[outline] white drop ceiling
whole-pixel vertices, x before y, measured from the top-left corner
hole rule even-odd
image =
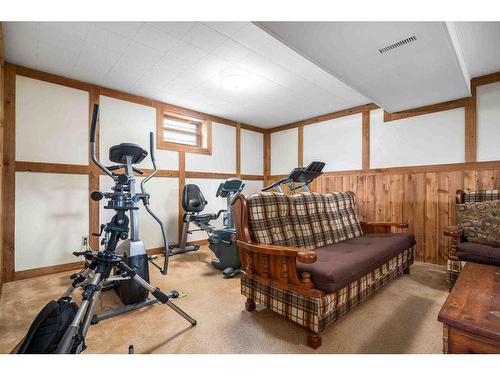
[[[374,101],[390,110],[407,109],[426,104],[429,99],[441,101],[467,96],[466,75],[474,76],[500,71],[500,32],[499,23],[454,23],[457,44],[441,36],[436,40],[436,30],[447,26],[442,23],[381,23],[384,33],[368,23],[329,23],[336,31],[332,33],[325,28],[321,34],[307,32],[316,23],[300,23],[311,39],[302,38],[306,44],[317,45],[329,41],[324,47],[335,59],[335,69],[325,69],[325,63],[317,63],[303,51],[297,52],[268,33],[251,22],[94,22],[63,23],[57,22],[3,22],[5,58],[9,62],[143,96],[242,122],[266,128],[364,104]],[[377,62],[372,58],[365,62],[366,54],[360,45],[372,50],[394,42],[413,30],[420,36],[413,46],[409,45],[389,53]],[[458,54],[461,50],[464,64],[460,65]],[[454,59],[456,66],[450,70],[449,62]],[[244,81],[236,84],[231,79],[235,77]],[[414,75],[411,84],[407,79],[407,75]],[[284,21],[283,26],[295,24]],[[407,69],[417,64],[418,69]]]
[[[493,24],[429,22],[261,22],[260,26],[306,57],[369,98],[389,112],[395,112],[470,96],[470,78],[478,75],[500,70],[500,54],[496,46],[500,45],[500,30],[497,22]],[[383,53],[379,50],[408,38],[415,38],[412,42],[402,44]]]

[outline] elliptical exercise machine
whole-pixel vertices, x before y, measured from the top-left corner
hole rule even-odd
[[[283,193],[282,185],[287,185],[289,189],[292,193],[300,189],[305,192],[310,192],[309,184],[323,173],[322,171],[326,163],[317,161],[313,161],[306,167],[299,167],[292,169],[288,176],[278,180],[269,185],[265,187],[260,191],[265,192],[274,189],[276,192]]]
[[[161,221],[149,207],[149,195],[145,190],[145,184],[158,173],[154,153],[154,135],[150,132],[150,156],[155,170],[140,183],[141,192],[136,194],[134,172],[142,175],[143,171],[133,165],[140,163],[147,156],[148,152],[136,144],[124,143],[111,147],[109,151],[109,159],[118,165],[105,167],[96,158],[95,136],[99,107],[96,103],[93,109],[90,140],[90,151],[93,163],[114,180],[113,192],[93,191],[90,198],[97,202],[104,198],[109,200],[104,208],[117,211],[109,223],[100,225],[100,233],[93,234],[99,237],[104,233],[101,243],[105,249],[97,251],[88,250],[72,253],[76,256],[84,256],[86,261],[85,268],[79,273],[72,275],[72,285],[57,302],[53,301],[42,310],[33,323],[17,353],[79,353],[86,349],[85,340],[90,325],[111,317],[158,303],[165,304],[171,308],[194,326],[196,321],[171,301],[180,295],[176,290],[165,293],[149,284],[148,260],[165,276],[168,271],[169,250],[166,230]],[[138,212],[140,200],[148,212],[161,227],[164,245],[164,262],[162,267],[155,262],[153,258],[147,255],[144,243],[139,238]],[[125,305],[96,315],[95,312],[102,290],[113,286]],[[55,315],[59,322],[67,321],[50,334],[50,343],[47,337],[48,322]],[[79,307],[71,300],[71,295],[77,288],[83,288],[82,301]],[[111,172],[125,168],[125,173],[117,174]],[[57,304],[59,308],[64,313],[58,313]],[[150,292],[154,298],[148,298]],[[66,305],[72,308],[63,309]],[[120,240],[124,241],[118,246]]]
[[[236,178],[230,178],[219,185],[216,195],[216,197],[225,198],[227,203],[227,209],[219,210],[217,214],[213,213],[203,213],[207,202],[199,187],[194,184],[188,184],[184,187],[181,200],[184,211],[182,237],[178,248],[171,249],[171,255],[180,254],[199,250],[199,245],[195,244],[187,244],[188,234],[197,231],[205,231],[208,235],[209,247],[217,257],[210,263],[216,268],[223,271],[224,278],[230,278],[240,273],[241,265],[238,252],[236,245],[236,232],[229,207],[232,199],[236,194],[242,191],[245,185],[244,182]],[[224,228],[220,229],[215,229],[210,222],[217,219],[223,214],[223,222]],[[197,229],[190,229],[190,223],[195,225]]]

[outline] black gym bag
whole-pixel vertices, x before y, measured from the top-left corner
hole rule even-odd
[[[71,302],[71,298],[62,298],[57,301],[50,301],[40,312],[36,317],[33,322],[17,353],[18,354],[49,354],[55,352],[60,341],[66,330],[71,323],[78,310],[78,304]]]

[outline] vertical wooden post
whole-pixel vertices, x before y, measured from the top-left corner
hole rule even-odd
[[[4,127],[3,168],[3,186],[2,215],[3,237],[2,242],[3,264],[3,273],[2,278],[4,282],[14,280],[15,270],[15,255],[14,251],[15,233],[14,229],[15,223],[15,147],[16,143],[15,136],[15,109],[16,75],[16,68],[8,63],[5,67],[4,96],[4,108],[5,112],[4,119],[5,122]]]
[[[303,153],[304,149],[303,138],[303,134],[304,126],[302,125],[298,127],[298,167],[302,167],[304,163]]]
[[[241,179],[241,124],[237,122],[236,131],[236,176]]]
[[[0,21],[0,203],[1,201],[3,206],[3,155],[4,113],[4,68],[3,45],[3,37],[2,24]],[[1,292],[2,285],[3,265],[3,227],[2,229],[3,224],[0,224],[0,294]],[[3,212],[1,212],[1,218],[0,223],[4,222]]]
[[[271,134],[268,130],[264,134],[264,141],[263,145],[264,149],[264,185],[266,185],[270,175],[271,175]]]
[[[182,196],[182,192],[185,185],[185,151],[179,151],[179,175],[178,184],[179,188],[178,201],[178,242],[179,244],[181,239],[182,233],[183,219]]]
[[[94,250],[99,249],[99,238],[91,234],[94,232],[98,232],[100,223],[100,206],[99,202],[93,201],[90,197],[90,193],[100,189],[100,171],[98,167],[94,165],[91,159],[90,150],[89,153],[89,226],[89,230],[88,239],[90,247]],[[92,87],[89,93],[89,133],[90,129],[94,104],[100,104],[100,96],[98,88]],[[100,121],[98,121],[96,128],[96,152],[98,160],[100,155]]]
[[[364,111],[362,114],[362,170],[370,170],[370,111]]]
[[[477,119],[476,114],[476,86],[472,81],[471,86],[471,91],[472,97],[466,99],[465,106],[465,162],[476,162],[476,123]]]

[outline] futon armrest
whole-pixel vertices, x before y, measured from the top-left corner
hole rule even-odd
[[[463,229],[459,226],[451,226],[444,230],[444,235],[454,238],[459,238],[461,237],[463,233]]]
[[[443,232],[445,236],[451,237],[451,243],[450,248],[448,252],[448,258],[451,260],[455,261],[459,260],[457,256],[457,248],[460,242],[461,242],[461,238],[463,234],[463,229],[459,226],[450,226]]]
[[[408,228],[408,223],[404,222],[400,223],[392,222],[366,222],[362,221],[360,224],[364,233],[390,233],[392,226],[399,229],[403,229]]]
[[[240,248],[253,252],[270,255],[290,257],[296,257],[300,262],[305,263],[313,263],[317,261],[317,256],[314,250],[310,250],[301,248],[284,246],[280,246],[265,244],[251,243],[240,241],[238,239],[237,243]]]
[[[315,289],[309,271],[298,272],[297,267],[297,261],[304,263],[312,263],[316,262],[317,258],[315,251],[301,248],[284,246],[279,246],[255,243],[238,240],[237,243],[242,264],[242,274],[247,278],[254,279],[266,285],[272,285],[278,288],[292,291],[305,296],[314,297],[319,297],[324,295],[323,291]]]

